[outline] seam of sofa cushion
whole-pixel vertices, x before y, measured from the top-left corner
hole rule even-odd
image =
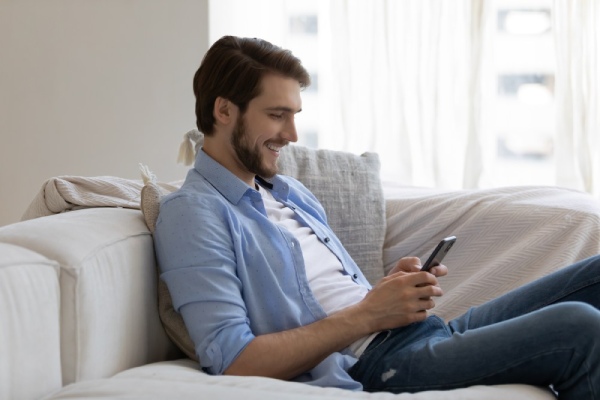
[[[99,253],[105,249],[119,243],[129,239],[146,236],[149,236],[152,241],[152,236],[149,231],[147,232],[140,232],[118,238],[91,249],[87,252],[86,256],[78,260],[74,263],[60,263],[61,270],[63,270],[69,275],[76,278],[77,274],[73,272],[80,270],[76,266],[83,264],[90,259],[94,257]]]
[[[124,235],[113,240],[106,242],[99,246],[90,249],[85,257],[81,258],[76,263],[68,264],[59,263],[60,271],[65,273],[74,279],[78,278],[80,268],[78,267],[99,254],[104,250],[113,246],[131,239],[147,236],[151,239],[151,235],[149,231],[142,231],[140,232]],[[82,355],[82,349],[80,329],[80,317],[81,313],[79,301],[75,301],[72,308],[75,316],[73,323],[74,332],[73,337],[75,349],[75,359],[74,366],[80,365],[83,361],[81,357]],[[72,383],[81,381],[81,369],[76,367],[74,371],[73,379]],[[75,284],[74,288],[73,299],[78,299],[80,296],[80,286]],[[64,288],[61,282],[60,289],[62,294]],[[61,314],[61,326],[63,316]],[[63,377],[66,375],[63,372]]]

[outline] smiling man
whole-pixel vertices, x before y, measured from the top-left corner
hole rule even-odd
[[[553,386],[564,398],[591,399],[600,397],[600,257],[590,258],[471,310],[448,323],[427,312],[435,306],[434,298],[443,295],[437,279],[449,271],[441,264],[426,272],[420,270],[420,259],[413,257],[402,258],[390,273],[372,288],[327,223],[325,212],[316,197],[296,179],[276,174],[280,149],[297,138],[294,116],[302,110],[301,90],[310,84],[309,74],[291,53],[262,40],[222,37],[207,52],[194,78],[197,124],[206,138],[181,189],[162,200],[154,238],[162,278],[169,288],[175,309],[181,313],[203,369],[212,374],[254,375],[301,381],[321,386],[393,392],[450,389],[479,384],[524,383]]]

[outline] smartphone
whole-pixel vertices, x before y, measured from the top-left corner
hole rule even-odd
[[[445,256],[453,246],[456,241],[456,236],[451,236],[443,239],[436,247],[423,266],[422,265],[421,271],[428,271],[435,266],[440,265],[442,261]]]

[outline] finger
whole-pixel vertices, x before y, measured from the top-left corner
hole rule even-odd
[[[396,264],[388,274],[391,275],[400,271],[409,273],[412,272],[416,272],[420,271],[421,267],[421,263],[419,257],[402,257]]]
[[[448,273],[448,269],[445,265],[441,264],[439,264],[431,269],[429,272],[435,276],[437,277],[446,276]]]
[[[420,272],[412,274],[411,275],[411,281],[415,286],[438,285],[438,281],[436,277],[436,276],[429,272],[425,271],[420,271]]]
[[[443,291],[440,287],[436,285],[429,284],[427,285],[417,287],[418,292],[417,293],[417,294],[420,299],[427,299],[433,297],[439,297],[443,296]]]
[[[433,309],[435,306],[435,301],[432,299],[424,299],[419,303],[421,307],[421,310],[425,311]]]
[[[414,314],[427,313],[427,311],[432,309],[435,307],[435,303],[433,300],[429,299],[425,299],[413,303],[408,311],[408,315]]]
[[[417,257],[406,257],[402,259],[405,266],[405,270],[408,272],[417,272],[421,270],[421,260]]]
[[[399,260],[393,268],[389,271],[388,276],[391,275],[392,275],[400,271],[401,271],[401,261]]]

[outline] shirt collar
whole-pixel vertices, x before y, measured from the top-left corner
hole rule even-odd
[[[289,186],[287,182],[285,182],[281,175],[276,175],[272,178],[268,179],[256,176],[256,182],[266,188],[270,189],[275,198],[280,200],[287,201],[289,193]]]
[[[244,182],[223,166],[206,153],[205,153],[201,147],[195,160],[194,169],[201,175],[229,201],[233,204],[238,204],[242,197],[248,193],[258,193],[255,189],[250,187]],[[258,183],[272,190],[275,196],[287,200],[290,186],[277,175],[270,179],[265,179],[257,176],[256,179]]]

